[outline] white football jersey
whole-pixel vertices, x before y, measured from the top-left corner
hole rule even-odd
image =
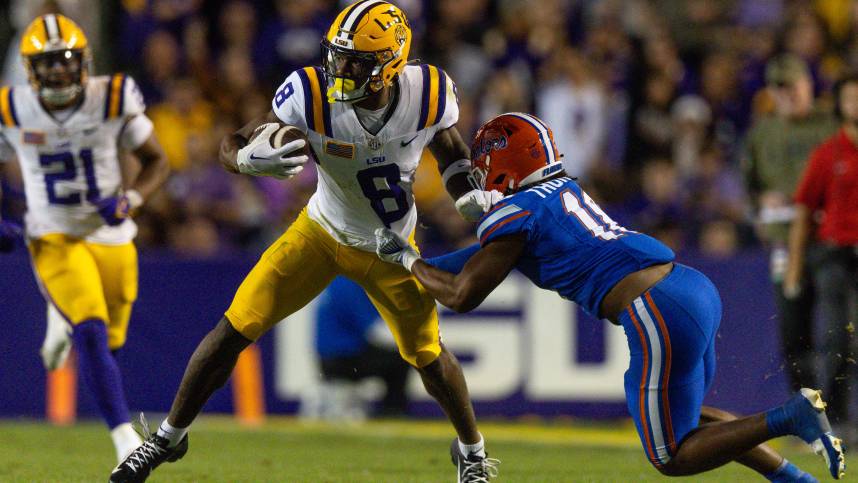
[[[0,158],[9,159],[15,154],[21,167],[27,204],[26,225],[27,236],[34,238],[53,233],[62,233],[98,243],[113,244],[127,243],[133,239],[138,228],[130,218],[117,226],[107,226],[97,211],[95,202],[102,198],[116,195],[122,184],[118,153],[119,148],[130,150],[136,149],[152,134],[152,122],[143,114],[145,106],[141,93],[131,77],[120,74],[88,78],[83,102],[60,122],[43,108],[35,91],[29,86],[3,87],[0,92]]]
[[[398,79],[398,97],[383,127],[375,134],[368,132],[359,121],[352,105],[341,102],[329,103],[326,98],[326,83],[322,69],[318,67],[307,67],[291,73],[278,89],[272,103],[273,111],[282,122],[298,127],[308,135],[318,168],[318,187],[308,203],[308,214],[340,243],[368,251],[375,251],[375,229],[387,226],[406,238],[413,232],[417,218],[412,189],[414,175],[423,151],[438,131],[452,126],[457,122],[459,114],[454,82],[440,69],[429,65],[408,65]]]

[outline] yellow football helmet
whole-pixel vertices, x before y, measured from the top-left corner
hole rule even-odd
[[[327,95],[329,102],[355,102],[366,98],[392,83],[396,76],[403,71],[407,63],[412,35],[411,29],[403,11],[389,2],[373,0],[361,0],[344,9],[335,19],[322,42],[322,62],[328,85]]]
[[[75,102],[83,91],[89,72],[91,57],[87,39],[81,28],[70,19],[60,14],[49,14],[38,17],[30,23],[24,32],[20,48],[20,53],[28,73],[30,82],[42,100],[50,107],[63,108]]]

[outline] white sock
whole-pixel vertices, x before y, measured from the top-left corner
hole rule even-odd
[[[168,440],[168,447],[174,447],[179,443],[188,432],[188,428],[178,428],[174,427],[168,423],[166,418],[161,424],[157,432],[157,435]]]
[[[464,454],[466,457],[473,454],[481,458],[485,458],[486,456],[484,445],[484,439],[480,433],[480,439],[477,443],[471,444],[463,444],[460,439],[458,442],[459,448],[462,454]]]
[[[120,462],[138,446],[142,443],[140,436],[136,433],[130,423],[123,423],[113,428],[110,432],[111,438],[115,447],[118,461]]]

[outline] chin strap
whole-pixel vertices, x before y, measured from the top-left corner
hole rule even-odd
[[[83,86],[75,84],[65,87],[59,89],[43,87],[39,89],[39,95],[47,104],[58,105],[66,105],[70,103],[83,91]]]

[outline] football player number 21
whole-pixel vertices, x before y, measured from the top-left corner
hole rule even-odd
[[[407,199],[405,192],[398,184],[400,180],[400,172],[398,166],[394,164],[387,164],[372,167],[358,172],[357,179],[365,196],[369,199],[372,208],[388,229],[391,224],[405,216],[409,210]]]
[[[78,176],[78,162],[82,165],[86,182],[86,200],[92,202],[96,201],[101,197],[96,181],[94,163],[91,149],[82,149],[77,156],[70,152],[65,152],[45,154],[40,154],[39,159],[40,165],[45,168],[58,170],[44,174],[49,203],[60,205],[77,205],[82,202],[81,193],[73,192],[66,195],[57,195],[56,184],[63,181],[75,181]]]

